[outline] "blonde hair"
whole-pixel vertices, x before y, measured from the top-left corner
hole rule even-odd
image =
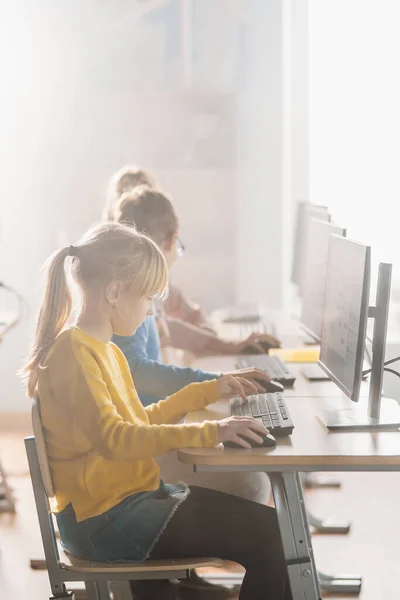
[[[178,217],[169,198],[160,192],[145,185],[142,185],[135,188],[132,192],[123,194],[120,198],[117,206],[115,212],[116,219],[120,222],[131,226],[135,226],[137,230],[142,232],[149,236],[160,246],[177,232],[179,225]]]
[[[46,277],[44,294],[37,321],[36,331],[30,354],[21,374],[30,397],[36,394],[39,371],[43,364],[50,348],[56,338],[65,327],[72,309],[72,297],[64,264],[67,257],[72,256],[70,268],[73,278],[79,285],[83,292],[95,284],[104,288],[112,281],[120,281],[127,289],[135,285],[140,296],[152,296],[165,293],[168,280],[168,270],[164,257],[155,243],[147,237],[139,233],[133,228],[117,223],[95,224],[83,237],[76,246],[65,247],[54,253],[45,264]]]
[[[103,211],[103,220],[108,221],[112,221],[116,220],[115,213],[115,206],[121,195],[127,192],[131,192],[136,187],[140,185],[146,185],[150,187],[156,187],[156,181],[152,174],[148,171],[133,165],[126,165],[113,174],[110,180],[108,188],[106,204]]]

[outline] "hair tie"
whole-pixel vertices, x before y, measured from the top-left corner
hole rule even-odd
[[[68,251],[68,256],[75,257],[77,256],[77,247],[70,245]]]

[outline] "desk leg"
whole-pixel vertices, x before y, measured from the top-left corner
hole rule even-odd
[[[288,570],[293,600],[321,600],[321,593],[313,553],[310,533],[308,526],[302,488],[299,474],[294,472],[270,473],[272,487]]]

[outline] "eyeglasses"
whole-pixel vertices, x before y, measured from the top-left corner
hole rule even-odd
[[[185,250],[185,247],[179,237],[176,238],[177,255],[180,259],[184,254]]]

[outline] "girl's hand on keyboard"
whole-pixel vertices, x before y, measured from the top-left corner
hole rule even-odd
[[[234,442],[244,448],[248,449],[252,447],[243,437],[251,440],[260,445],[263,441],[262,436],[268,435],[268,430],[259,422],[251,417],[241,416],[233,416],[218,422],[218,442]]]
[[[247,338],[240,341],[232,342],[233,347],[232,349],[232,353],[237,354],[245,353],[262,354],[266,352],[263,346],[258,343],[260,336],[255,333],[251,333]]]
[[[251,334],[250,338],[251,338],[259,344],[262,344],[263,349],[263,353],[267,352],[265,346],[267,346],[269,350],[271,348],[280,348],[281,345],[279,340],[273,336],[265,333],[259,333],[255,332]]]
[[[252,393],[265,393],[265,387],[263,387],[263,382],[268,383],[271,381],[271,378],[263,371],[254,367],[240,369],[222,374],[224,375],[230,375],[236,378],[245,379],[249,383],[256,387],[257,392],[249,392]]]
[[[245,401],[247,401],[247,394],[257,394],[258,390],[256,386],[252,383],[245,379],[241,377],[234,377],[230,375],[226,375],[221,377],[217,381],[220,398],[230,398],[234,397],[239,396]]]
[[[270,348],[278,348],[280,345],[279,341],[274,337],[264,333],[253,332],[245,339],[237,342],[233,342],[234,346],[235,346],[234,351],[235,354],[246,353],[263,354],[267,353]]]

